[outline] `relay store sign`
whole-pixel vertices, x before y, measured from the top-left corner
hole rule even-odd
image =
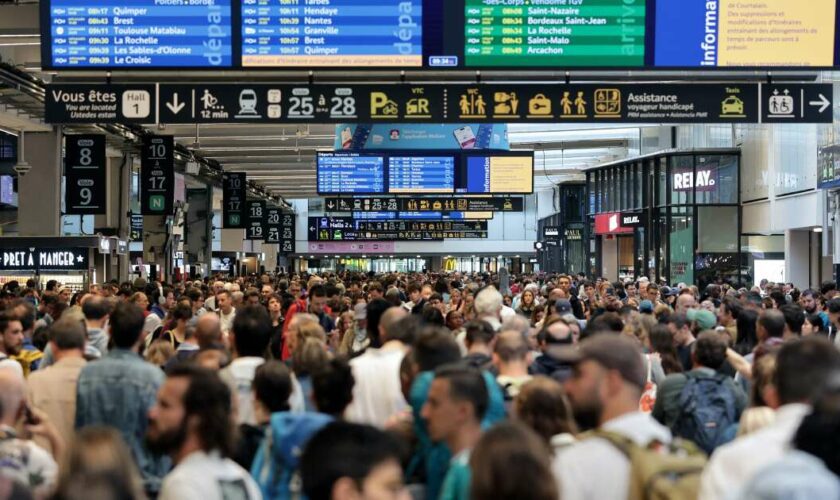
[[[626,227],[622,225],[622,214],[617,213],[595,215],[595,235],[602,235],[627,234],[632,234],[634,230],[632,227]]]
[[[717,170],[711,169],[702,169],[698,168],[696,172],[689,170],[674,172],[672,179],[672,189],[675,191],[690,191],[695,188],[699,191],[714,191],[717,186]]]
[[[68,249],[47,249],[25,248],[23,249],[5,249],[0,252],[0,271],[41,271],[88,270],[88,249],[84,248]]]

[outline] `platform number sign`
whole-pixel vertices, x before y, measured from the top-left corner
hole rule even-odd
[[[245,228],[246,185],[247,185],[246,174],[240,172],[238,173],[225,173],[223,179],[223,228],[236,229]]]
[[[266,241],[267,232],[267,213],[266,202],[263,200],[252,200],[247,202],[247,217],[248,219],[246,228],[247,232],[246,239],[257,241]]]
[[[168,215],[173,212],[174,198],[174,141],[172,136],[148,136],[144,138],[141,154],[141,214],[146,215]]]
[[[291,254],[295,253],[295,214],[291,213],[283,213],[281,217],[280,228],[280,253],[287,254]]]
[[[102,214],[107,213],[106,200],[106,146],[105,135],[66,135],[65,140],[65,214],[73,215]]]
[[[281,227],[280,225],[282,214],[282,208],[267,208],[266,213],[266,230],[267,230],[265,242],[271,244],[280,244]]]

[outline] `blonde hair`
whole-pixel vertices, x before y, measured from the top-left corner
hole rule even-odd
[[[163,339],[158,339],[152,343],[146,351],[144,358],[148,362],[157,366],[161,367],[167,363],[175,354],[175,350],[170,341]]]
[[[743,413],[741,417],[736,437],[741,437],[758,431],[775,421],[775,411],[766,406],[747,408]]]

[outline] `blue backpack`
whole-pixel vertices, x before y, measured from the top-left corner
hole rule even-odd
[[[729,441],[732,437],[729,431],[737,421],[737,408],[735,394],[725,384],[726,376],[721,374],[707,375],[692,373],[686,373],[687,383],[680,393],[679,400],[680,413],[672,429],[674,435],[692,441],[701,449],[710,455],[717,447]]]
[[[333,418],[324,414],[311,412],[303,413],[279,412],[272,414],[266,436],[255,457],[251,469],[251,474],[261,489],[263,497],[267,499],[291,500],[304,498],[301,479],[298,470],[300,457],[309,439],[322,428],[331,422]]]

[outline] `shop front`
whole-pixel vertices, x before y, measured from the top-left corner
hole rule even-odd
[[[589,262],[591,275],[604,277],[612,280],[646,277],[652,280],[700,285],[727,282],[735,285],[750,281],[749,270],[739,244],[741,228],[740,189],[740,151],[736,149],[668,151],[600,166],[587,171]]]
[[[101,238],[97,237],[58,237],[54,238],[36,237],[8,237],[0,238],[0,285],[16,280],[23,287],[30,278],[35,278],[43,289],[49,280],[56,280],[74,292],[82,290],[102,277],[96,277],[96,255],[101,249]]]

